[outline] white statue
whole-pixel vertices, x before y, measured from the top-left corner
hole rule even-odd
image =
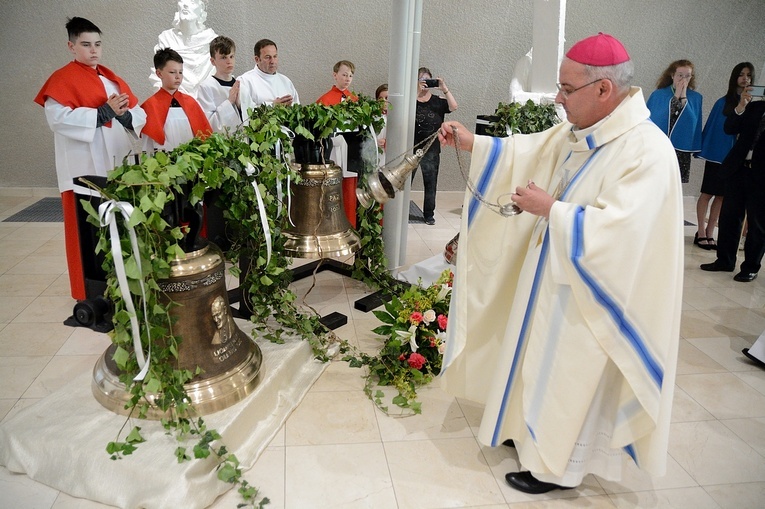
[[[178,52],[184,60],[183,81],[180,90],[194,97],[199,84],[215,72],[209,53],[209,42],[217,36],[214,30],[205,26],[207,15],[207,0],[177,0],[178,8],[173,21],[173,28],[163,31],[159,36],[154,51],[163,48],[171,48]],[[162,86],[152,67],[150,78],[156,88]]]
[[[566,117],[565,112],[560,104],[556,104],[555,99],[558,93],[550,93],[536,92],[531,90],[531,77],[533,58],[533,48],[531,48],[528,53],[519,59],[516,63],[510,85],[510,102],[516,102],[524,104],[530,99],[537,104],[554,104],[558,117],[562,119]]]

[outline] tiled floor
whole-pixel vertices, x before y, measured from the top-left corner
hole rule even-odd
[[[714,260],[714,254],[690,245],[694,227],[687,227],[685,288],[678,374],[666,477],[651,479],[626,462],[625,477],[619,484],[589,476],[578,489],[529,497],[506,486],[503,474],[519,467],[514,450],[481,446],[475,439],[481,412],[479,406],[447,396],[436,385],[420,391],[423,415],[401,419],[384,416],[364,395],[359,371],[340,361],[332,362],[246,478],[270,498],[272,508],[344,508],[401,509],[469,507],[485,509],[579,507],[702,508],[749,509],[765,507],[765,371],[748,363],[740,352],[765,329],[765,280],[736,284],[729,273],[700,272],[698,264]],[[0,419],[28,406],[82,372],[88,371],[108,344],[106,336],[60,324],[72,309],[65,270],[62,224],[0,224]],[[323,271],[317,286],[305,300],[323,314],[334,310],[347,314],[350,322],[336,333],[366,351],[375,352],[375,317],[353,309],[353,302],[366,293],[360,283]],[[100,508],[105,506],[71,497],[0,467],[0,507],[18,509]],[[407,265],[440,252],[459,227],[461,193],[441,193],[435,226],[409,225]],[[34,202],[40,195],[0,188],[0,220]],[[236,507],[237,495],[229,492],[216,502],[215,508]],[[686,198],[686,217],[694,222],[694,199]],[[311,282],[304,280],[294,285],[304,292]]]

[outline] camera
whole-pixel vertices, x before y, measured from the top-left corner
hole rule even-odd
[[[439,83],[438,79],[425,79],[424,82],[426,87],[429,88],[437,88],[439,87]]]
[[[748,91],[754,97],[761,97],[765,96],[765,85],[753,85],[749,87],[752,89]],[[430,80],[425,80],[428,81]]]

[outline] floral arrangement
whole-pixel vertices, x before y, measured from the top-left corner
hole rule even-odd
[[[453,275],[447,268],[441,275],[438,280],[426,288],[418,284],[409,287],[386,303],[383,310],[372,311],[384,323],[372,330],[385,338],[377,357],[361,353],[344,357],[351,367],[367,366],[365,393],[387,414],[389,408],[381,401],[385,394],[382,390],[372,390],[376,385],[394,387],[398,392],[391,402],[403,409],[409,408],[415,415],[421,413],[421,403],[416,400],[416,388],[427,384],[441,371],[443,354],[446,346],[446,334]]]

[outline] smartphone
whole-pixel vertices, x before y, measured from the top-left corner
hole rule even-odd
[[[437,88],[439,87],[439,83],[438,79],[425,79],[424,82],[426,87],[429,88]]]
[[[749,90],[749,92],[754,98],[754,96],[763,97],[765,96],[765,85],[754,85],[750,86],[751,90]]]

